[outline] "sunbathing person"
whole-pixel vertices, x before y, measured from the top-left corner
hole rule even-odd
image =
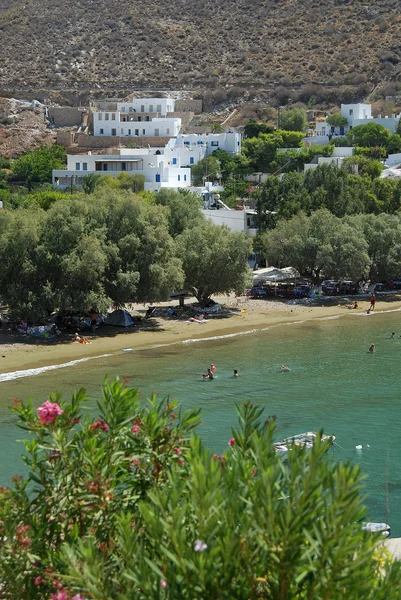
[[[81,343],[82,344],[89,344],[91,343],[88,339],[87,337],[82,337],[76,332],[73,337],[73,342]]]
[[[358,309],[358,304],[355,300],[355,302],[349,305],[348,304],[348,309]]]

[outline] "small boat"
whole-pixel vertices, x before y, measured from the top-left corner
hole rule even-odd
[[[315,440],[319,434],[315,432],[304,432],[306,433],[297,434],[293,436],[288,437],[279,442],[274,443],[276,451],[279,455],[285,455],[291,448],[294,443],[297,446],[305,448],[309,450],[312,448]],[[329,440],[334,443],[335,436],[322,434],[321,437],[321,441]]]
[[[367,523],[362,523],[362,530],[365,531],[369,532],[372,534],[380,533],[384,537],[389,537],[391,534],[391,528],[388,524],[384,523],[366,522]]]

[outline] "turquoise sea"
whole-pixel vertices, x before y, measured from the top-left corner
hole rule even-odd
[[[53,389],[66,395],[83,385],[92,399],[98,395],[103,376],[128,376],[132,386],[138,387],[146,394],[155,391],[162,395],[174,396],[186,407],[202,407],[203,423],[199,433],[207,445],[219,453],[225,450],[236,420],[235,404],[247,400],[265,407],[266,415],[277,415],[278,438],[309,430],[321,430],[335,434],[339,446],[329,452],[328,460],[350,460],[360,464],[366,479],[366,501],[371,521],[389,521],[394,537],[401,535],[401,313],[396,311],[383,314],[347,314],[339,318],[317,319],[303,323],[276,326],[252,333],[165,346],[129,353],[120,352],[31,376],[8,380],[0,374],[0,485],[7,485],[11,475],[25,472],[21,457],[23,432],[17,429],[14,416],[7,408],[15,396],[25,400],[32,396],[39,405]],[[212,381],[203,381],[200,376],[212,362],[217,365],[216,378]],[[291,373],[279,373],[281,363],[291,367]],[[368,354],[368,348],[373,342],[376,346],[376,354]],[[237,380],[231,377],[235,367],[241,375]],[[356,450],[356,445],[363,445],[362,450]],[[397,337],[389,339],[393,330]]]

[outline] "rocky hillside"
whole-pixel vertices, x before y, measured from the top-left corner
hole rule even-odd
[[[73,87],[114,89],[128,86],[178,89],[183,86],[213,89],[227,84],[242,87],[298,87],[306,83],[322,83],[328,87],[341,84],[356,85],[395,81],[401,72],[401,19],[399,0],[181,0],[149,2],[138,0],[2,0],[0,4],[0,90],[43,87],[63,89]]]

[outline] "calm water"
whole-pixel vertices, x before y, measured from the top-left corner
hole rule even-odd
[[[366,477],[367,502],[370,520],[390,522],[394,535],[401,536],[401,383],[400,378],[401,356],[401,312],[365,316],[349,315],[339,319],[319,320],[302,324],[283,325],[255,334],[162,347],[128,354],[122,353],[25,378],[0,382],[0,484],[7,484],[11,475],[24,472],[21,455],[23,433],[16,428],[14,416],[6,408],[15,395],[25,400],[32,396],[38,404],[53,389],[67,394],[84,385],[92,399],[97,396],[104,374],[128,376],[132,386],[138,386],[145,394],[153,391],[178,398],[184,407],[201,407],[204,415],[200,435],[213,451],[220,452],[226,449],[232,426],[236,423],[235,403],[247,400],[263,405],[267,415],[277,414],[278,436],[282,437],[303,431],[324,429],[326,433],[334,433],[341,448],[334,450],[332,458],[359,462]],[[204,381],[199,377],[212,362],[217,365],[216,380]],[[386,516],[386,470],[388,471],[389,512]],[[279,373],[278,368],[283,363],[291,367],[291,373]],[[366,351],[372,342],[377,346],[373,356]],[[234,367],[239,370],[240,379],[231,378]],[[389,339],[392,331],[396,332],[398,339]],[[359,444],[364,445],[361,452],[354,448]],[[194,337],[198,333],[194,325]]]

